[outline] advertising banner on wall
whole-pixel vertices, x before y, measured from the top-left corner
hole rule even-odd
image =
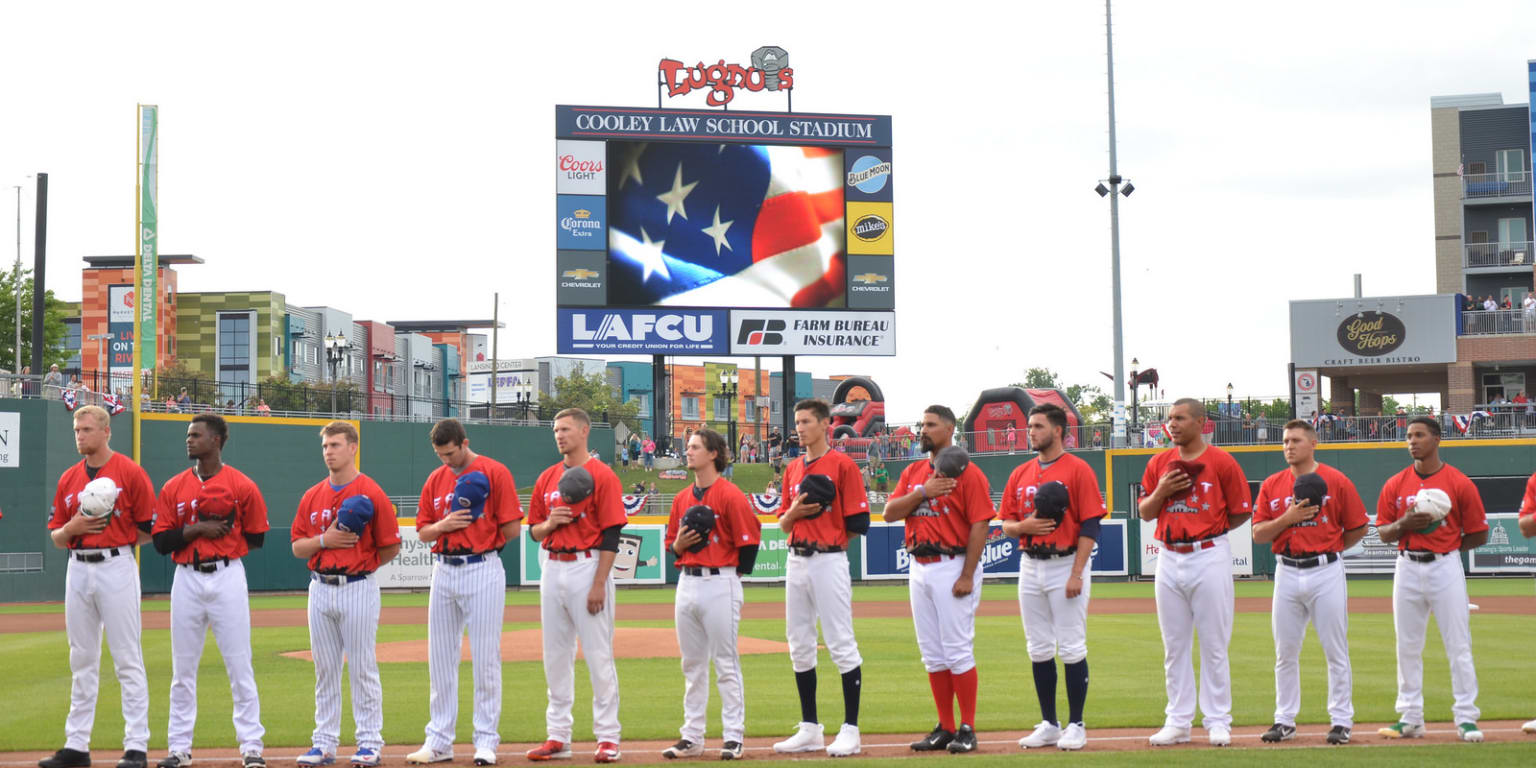
[[[903,579],[909,577],[911,561],[904,545],[905,525],[879,522],[872,524],[863,539],[861,578],[870,580]],[[985,578],[1017,578],[1022,556],[1018,539],[1003,534],[1000,523],[993,522],[981,557]],[[1125,520],[1106,520],[1101,523],[1101,535],[1092,553],[1091,568],[1093,573],[1103,575],[1127,575]]]
[[[1397,544],[1387,544],[1381,541],[1374,523],[1368,523],[1368,533],[1353,547],[1341,553],[1347,574],[1371,574],[1394,573],[1397,556]],[[1370,518],[1374,520],[1373,513]]]
[[[622,353],[722,354],[728,351],[729,318],[726,310],[661,309],[617,310],[560,308],[558,312],[558,349],[561,354]]]
[[[158,180],[158,108],[153,105],[140,105],[139,166],[139,206],[138,217],[140,232],[137,265],[137,291],[139,315],[138,337],[149,341],[141,347],[141,362],[139,368],[153,371],[157,366],[158,335],[156,326],[159,294],[157,282],[158,246],[157,184]]]
[[[612,571],[615,582],[621,584],[665,584],[665,558],[662,550],[665,530],[665,525],[626,525],[622,531]],[[532,536],[520,536],[522,549],[521,568],[521,584],[538,584],[548,554]]]
[[[380,588],[413,589],[425,589],[430,587],[434,563],[430,545],[419,540],[414,524],[401,523],[400,530],[402,542],[399,554],[389,562],[381,566],[374,574]]]
[[[786,534],[774,523],[764,523],[761,532],[761,543],[751,576],[742,578],[744,582],[781,582],[787,578],[787,560],[789,552]]]
[[[134,365],[134,307],[136,296],[132,285],[111,285],[108,289],[109,294],[108,315],[108,332],[111,337],[105,341],[108,345],[107,366],[111,392],[131,390]]]
[[[1253,546],[1251,521],[1247,521],[1241,526],[1232,530],[1227,534],[1231,550],[1233,575],[1253,575]],[[1141,560],[1141,575],[1150,576],[1155,574],[1159,555],[1161,551],[1161,544],[1155,539],[1156,521],[1140,520]]]
[[[1488,543],[1469,552],[1469,570],[1474,573],[1527,573],[1536,572],[1536,539],[1526,538],[1519,532],[1518,514],[1506,513],[1487,514],[1487,521],[1490,527]]]
[[[731,311],[731,353],[743,355],[896,355],[894,312],[808,312],[738,309]]]
[[[1298,368],[1436,364],[1454,362],[1456,358],[1456,307],[1454,294],[1441,294],[1296,301],[1290,302],[1291,360]]]

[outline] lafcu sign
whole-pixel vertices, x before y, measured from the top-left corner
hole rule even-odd
[[[751,66],[744,66],[735,63],[727,64],[723,58],[713,65],[701,61],[690,67],[679,60],[665,58],[659,61],[658,70],[661,85],[665,86],[669,98],[687,95],[696,90],[707,89],[706,102],[709,106],[722,107],[730,103],[738,91],[792,91],[794,71],[789,66],[788,54],[783,48],[765,46],[751,53]]]

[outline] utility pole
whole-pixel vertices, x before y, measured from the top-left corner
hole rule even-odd
[[[15,363],[14,372],[19,375],[22,370],[22,342],[21,321],[22,287],[20,274],[21,266],[21,223],[22,185],[13,185],[16,193],[16,256],[13,275],[15,284],[15,327],[16,331],[15,348]]]
[[[1122,446],[1126,444],[1126,419],[1125,400],[1126,384],[1123,354],[1123,331],[1118,209],[1122,178],[1118,175],[1115,117],[1111,0],[1106,0],[1106,42],[1108,101],[1109,171],[1107,195],[1110,199],[1112,265],[1112,309],[1114,372],[1113,445]],[[1129,195],[1133,187],[1127,182],[1123,193]],[[1105,190],[1101,184],[1098,190]],[[1106,191],[1100,191],[1102,197]]]

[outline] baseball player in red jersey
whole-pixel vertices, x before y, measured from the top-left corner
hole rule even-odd
[[[1420,738],[1423,734],[1422,652],[1429,615],[1434,614],[1450,666],[1453,698],[1452,710],[1461,740],[1480,743],[1484,738],[1476,722],[1480,712],[1475,703],[1478,689],[1471,645],[1467,591],[1459,553],[1486,544],[1489,534],[1484,507],[1475,485],[1459,470],[1443,462],[1438,454],[1441,426],[1433,417],[1419,416],[1408,422],[1407,441],[1413,464],[1388,480],[1378,499],[1376,525],[1381,542],[1399,545],[1393,584],[1393,603],[1397,648],[1398,692],[1396,706],[1400,722],[1379,731],[1389,738]]]
[[[269,526],[266,504],[257,486],[246,475],[222,462],[222,450],[229,440],[226,420],[215,414],[194,415],[186,433],[187,456],[196,464],[167,481],[160,491],[152,534],[156,550],[171,557],[176,565],[171,594],[173,674],[167,735],[169,755],[158,763],[159,768],[184,768],[189,764],[197,707],[197,674],[207,632],[211,628],[224,662],[232,696],[234,726],[245,768],[264,768],[260,704],[252,666],[248,585],[241,558],[262,545]]]
[[[611,469],[589,453],[590,419],[584,410],[572,408],[557,413],[552,431],[563,460],[544,471],[536,481],[529,513],[530,532],[547,553],[539,584],[544,668],[547,682],[546,743],[525,753],[533,761],[569,758],[573,722],[575,653],[578,639],[588,668],[593,695],[593,731],[598,742],[594,761],[607,764],[620,760],[619,688],[613,652],[615,598],[612,570],[625,517],[621,483]],[[589,477],[561,487],[566,472]],[[584,498],[566,499],[567,494],[588,493]]]
[[[1518,517],[1518,523],[1521,534],[1527,538],[1536,538],[1536,472],[1528,479]],[[1523,724],[1521,729],[1526,733],[1536,733],[1536,718]]]
[[[1355,545],[1368,532],[1368,518],[1360,496],[1350,478],[1313,458],[1318,438],[1310,422],[1297,419],[1284,425],[1282,448],[1288,467],[1266,478],[1254,505],[1252,536],[1255,543],[1269,543],[1278,560],[1272,599],[1272,628],[1276,649],[1275,679],[1276,705],[1274,725],[1260,738],[1268,743],[1293,739],[1300,702],[1299,657],[1307,623],[1312,622],[1327,658],[1329,687],[1328,706],[1331,725],[1326,741],[1336,745],[1349,743],[1353,724],[1352,678],[1348,647],[1348,612],[1345,570],[1339,553]]]
[[[113,451],[109,445],[111,433],[109,415],[99,406],[83,406],[73,413],[75,444],[83,459],[60,476],[47,523],[53,545],[69,552],[66,577],[65,619],[72,679],[71,705],[65,725],[65,747],[38,763],[41,768],[83,768],[90,765],[89,747],[99,687],[100,654],[104,630],[120,687],[124,722],[124,752],[118,768],[144,768],[147,762],[148,720],[148,690],[141,644],[140,585],[139,572],[133,556],[134,547],[149,541],[154,508],[154,491],[146,472],[129,458]]]
[[[330,476],[304,493],[291,526],[292,554],[306,561],[311,574],[308,598],[308,620],[316,679],[316,727],[312,735],[312,749],[297,758],[298,765],[317,766],[333,764],[339,741],[341,713],[341,674],[344,657],[349,666],[357,749],[350,762],[356,766],[378,766],[382,750],[382,692],[375,652],[381,593],[372,573],[397,554],[402,544],[394,507],[376,481],[357,470],[358,431],[351,423],[334,420],[320,431],[323,459]]]
[[[866,532],[869,524],[868,498],[859,466],[843,453],[832,451],[828,438],[831,408],[822,400],[806,399],[795,404],[795,428],[805,453],[787,462],[783,483],[783,498],[792,502],[780,509],[780,526],[789,542],[790,552],[786,568],[786,633],[797,686],[802,718],[794,735],[773,745],[776,752],[791,753],[823,750],[825,732],[817,717],[816,693],[817,627],[818,620],[829,654],[840,672],[845,706],[845,720],[832,744],[824,748],[831,757],[847,756],[861,751],[857,723],[862,676],[861,659],[853,629],[851,582],[846,553],[852,537]],[[822,475],[826,481],[811,481],[811,487],[835,487],[835,498],[826,503],[812,503],[803,485],[809,475]]]
[[[494,765],[499,744],[499,719],[502,705],[500,647],[505,605],[506,573],[498,555],[507,542],[518,537],[523,515],[512,474],[503,464],[474,452],[462,424],[451,417],[433,425],[429,438],[443,465],[434,470],[424,483],[415,522],[419,539],[430,545],[436,559],[429,595],[429,643],[430,715],[422,748],[405,757],[411,764],[451,761],[458,710],[458,675],[462,638],[468,633],[472,657],[474,689],[473,741],[475,765]]]
[[[921,446],[930,460],[912,462],[903,471],[882,515],[887,522],[904,521],[904,542],[910,560],[909,597],[921,659],[926,669],[940,722],[928,736],[910,745],[916,751],[972,752],[978,747],[974,728],[978,677],[974,655],[974,623],[983,574],[980,562],[990,522],[995,514],[985,473],[969,461],[957,475],[942,473],[935,463],[941,450],[953,444],[955,417],[948,407],[933,404],[925,410],[920,433]],[[954,717],[954,702],[958,698],[961,715],[958,729]]]
[[[1089,464],[1064,450],[1068,416],[1058,405],[1046,403],[1030,409],[1027,434],[1038,456],[1013,470],[1006,483],[1000,507],[1003,533],[1020,538],[1021,552],[1018,597],[1034,683],[1044,720],[1019,741],[1020,747],[1027,749],[1054,745],[1063,750],[1083,749],[1087,740],[1083,714],[1089,684],[1086,637],[1086,614],[1091,591],[1091,556],[1105,511],[1100,483]],[[1064,728],[1057,720],[1056,657],[1062,657],[1070,715]]]
[[[1145,468],[1138,510],[1142,520],[1156,520],[1156,540],[1162,543],[1155,579],[1156,606],[1165,648],[1165,682],[1168,701],[1164,726],[1148,740],[1158,746],[1188,742],[1196,704],[1196,691],[1191,656],[1194,632],[1199,632],[1201,657],[1199,704],[1211,746],[1228,746],[1231,739],[1231,682],[1228,655],[1234,611],[1234,594],[1228,531],[1249,519],[1251,499],[1246,479],[1232,455],[1204,441],[1201,433],[1207,416],[1202,402],[1187,398],[1175,401],[1165,426],[1175,447],[1154,456]]]
[[[760,545],[760,524],[739,487],[720,476],[730,459],[725,439],[713,430],[701,429],[690,438],[686,448],[686,462],[694,474],[694,484],[674,497],[665,538],[666,545],[673,551],[681,574],[675,597],[675,623],[685,680],[684,719],[679,741],[661,753],[668,758],[702,755],[709,693],[709,664],[713,660],[720,694],[723,742],[720,759],[743,758],[745,706],[737,638],[743,595],[740,576],[751,573]],[[706,534],[682,524],[686,513],[696,506],[707,507],[714,515],[713,528]]]

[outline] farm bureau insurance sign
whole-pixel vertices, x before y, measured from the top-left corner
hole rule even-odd
[[[1375,297],[1302,301],[1290,301],[1291,361],[1299,368],[1438,364],[1455,361],[1455,294]]]

